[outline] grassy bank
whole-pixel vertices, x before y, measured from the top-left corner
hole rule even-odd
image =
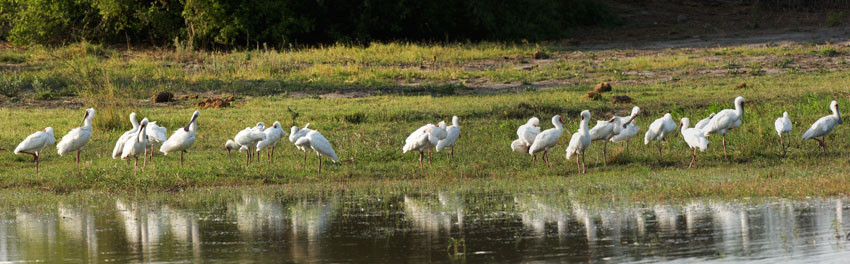
[[[688,51],[668,50],[643,59],[631,58],[630,66],[615,66],[680,77],[657,80],[614,80],[614,90],[599,101],[587,100],[583,95],[590,87],[584,84],[558,85],[550,89],[458,95],[384,95],[356,98],[295,98],[285,93],[272,93],[257,85],[250,91],[268,96],[239,99],[233,108],[200,110],[198,140],[186,155],[187,167],[179,169],[179,156],[155,156],[155,163],[134,177],[132,167],[109,157],[115,140],[130,126],[125,117],[131,110],[172,130],[185,125],[195,107],[189,101],[166,106],[133,100],[97,110],[95,132],[82,157],[84,162],[77,168],[72,157],[59,157],[51,146],[42,160],[41,174],[35,175],[31,156],[13,155],[11,151],[26,136],[47,126],[55,127],[57,140],[81,122],[83,110],[76,107],[0,107],[0,126],[6,128],[0,138],[0,167],[0,187],[67,192],[90,189],[111,191],[180,190],[193,187],[284,184],[295,192],[337,192],[355,189],[374,192],[432,188],[527,189],[561,191],[584,197],[636,200],[679,199],[697,197],[793,197],[850,194],[850,169],[848,165],[848,130],[841,125],[827,139],[828,155],[820,155],[816,142],[799,142],[799,137],[816,119],[829,113],[828,102],[834,99],[847,107],[850,79],[837,56],[833,67],[826,70],[805,69],[749,74],[724,71],[720,76],[680,73],[709,71],[716,56],[747,58],[750,54],[778,61],[794,56],[771,48],[733,48],[697,50],[695,55],[684,55]],[[627,114],[633,104],[643,108],[636,122],[642,128],[640,136],[631,142],[631,151],[626,155],[623,145],[609,145],[609,166],[601,166],[601,144],[594,143],[587,157],[589,175],[576,175],[574,161],[563,160],[569,136],[564,136],[552,154],[553,167],[531,166],[530,156],[509,151],[517,127],[531,116],[540,117],[543,130],[552,127],[548,120],[555,114],[565,115],[570,132],[578,128],[578,112],[589,108],[594,120]],[[277,119],[286,127],[309,122],[329,139],[343,162],[326,166],[321,176],[316,174],[316,157],[312,153],[304,165],[301,154],[288,141],[280,143],[274,165],[258,164],[245,168],[243,155],[236,154],[231,165],[222,146],[240,130],[261,120],[269,125]],[[697,168],[686,170],[691,155],[680,137],[665,143],[664,163],[658,163],[655,145],[643,146],[642,134],[653,120],[670,111],[676,120],[684,116],[695,120],[732,106],[732,99],[739,94],[749,99],[745,124],[728,135],[731,161],[723,161],[718,137],[712,137],[709,150],[698,154]],[[453,164],[444,153],[435,154],[433,164],[420,174],[416,153],[401,154],[401,147],[406,136],[421,125],[451,119],[452,114],[460,117],[462,132]],[[451,56],[439,56],[440,63],[463,65],[495,57],[531,53],[533,47],[496,47],[491,50],[486,46],[452,47],[398,47],[400,54],[387,64],[405,65],[422,59],[404,57],[405,51],[428,53],[440,49],[454,50]],[[138,94],[168,86],[144,83],[187,78],[178,67],[150,65],[146,71],[160,74],[158,78],[140,74],[138,87],[118,82],[110,86],[118,94]],[[339,61],[341,57],[369,53],[369,49],[329,48],[326,55],[290,53],[290,60],[328,60],[309,67],[353,67]],[[782,158],[772,122],[784,111],[789,111],[794,125],[788,156]],[[138,69],[133,58],[105,57],[99,60],[126,65],[103,67],[116,73]],[[57,59],[53,67],[43,65],[12,73],[62,76]],[[627,95],[635,100],[631,105],[613,105],[608,101],[612,95]],[[823,56],[805,49],[826,49],[822,46],[791,46],[807,56]],[[109,126],[96,125],[111,116],[121,117],[121,123]],[[228,78],[225,73],[201,71],[200,76]],[[558,74],[588,74],[574,69],[560,68]],[[241,56],[236,54],[207,54],[217,58]],[[662,58],[684,56],[684,63]],[[223,68],[245,64],[228,61]],[[196,91],[188,87],[176,88],[178,92]],[[734,89],[739,83],[747,83],[746,88]],[[623,51],[604,51],[607,56]],[[31,54],[24,63],[34,63]],[[563,51],[562,56],[580,54]],[[610,67],[596,62],[593,67]]]

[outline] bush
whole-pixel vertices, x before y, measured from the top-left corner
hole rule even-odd
[[[262,45],[284,48],[294,45],[324,43],[366,43],[374,41],[415,40],[448,41],[487,40],[536,40],[562,37],[569,27],[577,25],[604,25],[616,21],[602,4],[592,0],[521,0],[515,1],[493,0],[378,0],[362,1],[340,0],[307,1],[295,0],[195,0],[191,1],[175,0],[143,1],[115,0],[0,0],[0,36],[21,44],[59,44],[84,40],[108,44],[143,43],[164,46],[182,39],[191,48],[234,47],[256,48]]]

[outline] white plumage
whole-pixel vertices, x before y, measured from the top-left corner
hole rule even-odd
[[[239,132],[235,135],[234,140],[239,145],[247,148],[246,159],[246,165],[249,163],[254,151],[253,152],[252,148],[256,149],[257,144],[262,140],[266,139],[266,135],[264,132],[264,125],[261,121],[254,127],[247,127]]]
[[[428,150],[430,153],[430,149],[436,147],[439,141],[446,138],[447,134],[445,130],[432,124],[426,124],[416,130],[407,137],[405,141],[405,144],[402,149],[404,153],[415,150],[420,152],[419,160],[420,164],[420,169],[424,169],[423,160],[424,151]],[[429,155],[429,165],[431,161]]]
[[[78,164],[80,160],[80,152],[90,140],[92,133],[92,119],[94,118],[95,110],[91,108],[86,109],[83,122],[84,122],[83,126],[72,129],[63,137],[57,145],[57,151],[60,156],[63,156],[68,153],[75,151],[77,152],[76,161]]]
[[[529,148],[533,143],[535,138],[541,131],[539,124],[539,119],[536,117],[532,117],[524,124],[520,126],[517,130],[518,139],[511,143],[512,150],[523,153],[528,153]]]
[[[239,150],[241,153],[243,150],[247,151],[247,147],[244,147],[232,140],[227,140],[225,144],[225,149],[228,153],[228,158],[231,163],[232,163],[231,152],[231,150]]]
[[[775,129],[779,136],[780,142],[783,152],[783,157],[786,153],[785,146],[783,140],[783,134],[790,133],[792,127],[792,123],[790,119],[787,111],[782,114],[784,115],[775,120],[774,125]]]
[[[308,128],[309,124],[311,123],[307,123],[304,127],[300,129],[296,126],[292,126],[291,128],[291,132],[289,136],[289,141],[294,144],[299,138],[307,136],[305,135],[314,130]],[[304,152],[304,162],[306,162],[307,155],[306,150],[306,148],[303,148],[296,145],[296,148]]]
[[[591,113],[587,110],[583,110],[580,115],[581,120],[579,129],[576,133],[572,135],[570,142],[566,150],[566,159],[570,160],[573,155],[581,154],[582,160],[580,163],[577,155],[576,157],[577,159],[576,162],[578,167],[579,173],[583,173],[587,171],[584,166],[584,154],[591,144],[592,141],[590,133],[588,129],[588,123],[591,117]]]
[[[275,121],[272,127],[263,131],[266,138],[257,143],[256,151],[259,152],[264,149],[268,148],[267,153],[267,157],[269,162],[273,162],[274,152],[275,148],[281,137],[285,136],[285,133],[279,121]]]
[[[181,168],[183,165],[183,153],[192,146],[196,138],[195,136],[197,129],[197,119],[199,115],[199,111],[195,111],[192,116],[189,123],[184,127],[174,131],[172,134],[160,148],[160,151],[166,155],[171,152],[181,152]]]
[[[308,147],[314,150],[318,156],[319,162],[319,166],[318,173],[321,173],[322,164],[321,157],[324,156],[329,158],[335,163],[339,161],[336,154],[328,140],[320,133],[314,130],[309,132],[305,136],[298,139],[295,143],[296,146],[300,146],[304,148]]]
[[[564,132],[563,122],[560,115],[556,115],[552,117],[552,122],[555,128],[548,129],[539,133],[535,138],[532,144],[529,149],[529,154],[535,157],[533,160],[536,160],[536,153],[544,152],[542,158],[550,168],[547,154],[557,143],[557,142]]]
[[[134,136],[130,139],[124,143],[124,145],[121,156],[121,159],[126,160],[133,158],[135,159],[134,164],[134,169],[138,169],[137,165],[139,156],[145,155],[147,150],[148,142],[148,137],[146,133],[146,127],[149,121],[145,117],[141,122],[138,130]]]
[[[153,163],[153,158],[155,147],[162,145],[167,139],[167,128],[158,126],[155,121],[149,121],[145,129],[145,133],[148,139],[147,144],[147,148],[149,148],[148,155],[150,156],[149,160]]]
[[[26,138],[21,142],[17,146],[14,151],[15,155],[23,153],[32,155],[36,163],[36,171],[38,174],[39,168],[39,158],[41,153],[47,146],[55,144],[56,141],[54,136],[54,132],[52,127],[47,127],[41,131],[33,133]]]
[[[657,119],[651,123],[645,134],[645,138],[644,139],[645,145],[648,145],[650,141],[658,141],[659,156],[659,160],[662,160],[663,155],[662,153],[660,141],[664,140],[669,135],[675,132],[676,128],[676,124],[673,120],[671,114],[667,113],[661,118]]]
[[[132,112],[129,116],[130,121],[132,126],[131,130],[129,130],[122,134],[117,141],[113,149],[112,156],[113,159],[119,159],[123,151],[123,147],[125,142],[132,138],[134,134],[136,134],[139,128],[139,123],[136,118],[136,113]]]
[[[711,113],[708,117],[701,120],[696,123],[694,127],[700,129],[704,129],[708,124],[712,118],[716,115],[715,113]]]
[[[822,148],[823,153],[825,154],[825,136],[832,132],[837,125],[843,123],[838,106],[837,100],[830,103],[830,109],[832,112],[832,114],[823,117],[817,120],[802,136],[802,141],[813,139],[819,142],[819,144]],[[818,139],[818,137],[823,137],[823,139]]]
[[[436,146],[436,151],[439,152],[443,149],[447,147],[451,147],[451,156],[453,160],[453,152],[454,146],[457,141],[460,137],[460,131],[459,120],[457,116],[453,116],[452,121],[452,126],[445,127],[446,133],[446,138],[439,140]]]
[[[613,118],[618,118],[622,125],[623,123],[622,128],[618,127],[615,127],[615,135],[609,139],[610,142],[617,143],[625,141],[626,143],[626,150],[628,153],[630,139],[634,138],[639,132],[639,127],[635,125],[634,121],[636,117],[640,111],[640,107],[634,106],[629,116],[623,117],[616,116]]]
[[[690,148],[693,149],[692,160],[688,168],[691,168],[695,162],[696,151],[697,149],[703,152],[708,146],[708,141],[704,135],[704,133],[701,129],[695,128],[688,128],[689,124],[689,118],[682,118],[680,123],[682,131],[682,135],[685,141]]]
[[[713,134],[720,134],[723,136],[722,143],[724,151],[724,159],[728,158],[727,157],[725,139],[725,135],[731,130],[741,126],[744,119],[744,109],[745,99],[739,95],[734,101],[735,109],[725,109],[716,114],[702,130],[703,130],[705,136],[707,137]]]

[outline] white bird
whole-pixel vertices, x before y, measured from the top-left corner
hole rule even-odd
[[[776,119],[774,125],[777,132],[779,136],[780,142],[783,152],[783,156],[785,156],[786,152],[783,140],[783,134],[790,134],[792,127],[792,123],[786,110],[783,114],[783,116]]]
[[[831,115],[825,116],[819,119],[803,134],[802,139],[804,141],[809,139],[813,139],[819,142],[819,146],[820,145],[824,154],[826,154],[825,147],[825,136],[832,132],[837,125],[843,123],[838,106],[837,101],[832,101],[830,105]],[[822,139],[818,139],[818,137],[822,137]]]
[[[715,113],[711,113],[708,117],[701,120],[696,123],[694,127],[700,129],[704,129],[708,124],[712,118],[716,115]]]
[[[603,164],[607,166],[607,142],[615,135],[614,131],[615,127],[621,127],[621,125],[618,118],[612,118],[606,121],[598,120],[596,125],[588,131],[592,142],[601,140],[605,142],[603,142]]]
[[[147,146],[150,151],[145,151],[149,156],[149,161],[153,164],[153,159],[155,147],[163,144],[167,139],[167,128],[158,126],[155,121],[149,121],[145,129],[145,133],[148,137]]]
[[[61,156],[76,150],[76,163],[79,164],[80,160],[80,152],[90,140],[92,133],[92,122],[95,112],[93,108],[86,109],[83,121],[83,126],[72,129],[63,137],[57,145],[57,153]]]
[[[139,156],[143,156],[143,161],[145,160],[145,156],[147,151],[148,137],[146,133],[146,127],[149,121],[145,117],[140,123],[139,128],[135,135],[129,140],[125,142],[124,147],[122,151],[121,159],[125,160],[129,160],[131,158],[135,158],[134,165],[134,174],[138,167],[137,165]]]
[[[663,156],[661,146],[661,141],[665,139],[669,135],[675,132],[676,128],[676,124],[673,120],[671,114],[667,113],[661,118],[657,119],[651,123],[645,135],[644,141],[646,146],[651,141],[658,141],[659,157],[659,161],[663,160]]]
[[[426,124],[415,131],[408,136],[405,141],[405,144],[402,149],[404,153],[415,150],[419,151],[420,155],[419,158],[420,170],[424,169],[423,162],[424,151],[428,150],[430,154],[430,149],[436,146],[440,139],[440,134],[444,135],[443,140],[448,134],[442,129],[432,124]],[[429,165],[431,162],[430,155],[429,157]]]
[[[282,136],[286,135],[279,121],[275,121],[272,127],[263,131],[266,138],[257,143],[256,151],[259,153],[262,150],[268,148],[267,153],[267,158],[270,164],[273,162],[274,152],[276,145],[279,141]]]
[[[291,128],[291,132],[289,136],[289,141],[293,143],[293,144],[300,138],[304,136],[313,130],[308,128],[308,127],[310,123],[306,123],[304,127],[300,129],[296,126],[292,126]],[[303,148],[296,146],[296,148],[304,152],[304,162],[306,162],[307,155],[306,150],[306,148]]]
[[[556,115],[552,117],[552,122],[555,127],[547,130],[543,131],[536,136],[532,144],[529,149],[529,154],[533,156],[533,163],[536,158],[536,153],[541,152],[545,152],[541,158],[547,163],[547,167],[551,167],[547,155],[550,150],[557,144],[557,142],[564,132],[566,130],[563,126],[562,119],[560,115]],[[565,132],[570,133],[568,130]]]
[[[447,135],[444,139],[438,141],[436,147],[436,151],[439,152],[443,149],[447,147],[451,147],[451,157],[453,161],[454,146],[457,141],[460,137],[460,131],[459,120],[457,116],[453,116],[452,121],[452,126],[445,128]]]
[[[688,128],[689,124],[689,118],[682,118],[680,122],[683,137],[688,146],[693,149],[692,160],[690,163],[688,168],[691,168],[695,162],[696,152],[698,148],[703,153],[707,148],[709,143],[705,136],[703,130],[696,128]]]
[[[23,153],[32,155],[36,164],[36,172],[38,175],[39,169],[39,160],[40,154],[47,146],[55,144],[54,132],[52,127],[47,127],[41,131],[33,133],[26,138],[18,145],[14,151],[15,155]]]
[[[132,129],[122,134],[117,141],[113,149],[112,156],[113,159],[119,159],[123,151],[123,147],[125,142],[132,138],[133,135],[136,134],[139,128],[139,123],[136,118],[136,113],[132,112],[129,116],[130,121],[132,126]]]
[[[319,164],[318,173],[321,173],[322,164],[321,157],[324,156],[329,158],[335,163],[339,161],[336,154],[329,142],[322,134],[315,130],[310,132],[306,135],[298,139],[295,144],[296,145],[304,148],[309,147],[315,151],[317,155],[319,160]]]
[[[634,120],[640,111],[639,107],[635,106],[628,117],[621,117],[615,116],[615,118],[620,118],[620,122],[624,124],[622,129],[615,129],[615,135],[608,141],[615,143],[626,141],[626,151],[628,154],[629,146],[629,141],[637,135],[639,131],[639,127],[635,124]]]
[[[258,143],[266,138],[266,136],[263,132],[264,128],[264,124],[261,122],[254,127],[247,127],[236,134],[234,138],[234,141],[241,146],[247,147],[246,160],[246,165],[248,165],[253,154],[252,147],[255,149]]]
[[[244,147],[236,143],[235,141],[231,140],[227,140],[225,144],[225,149],[228,153],[228,157],[230,162],[232,163],[231,153],[232,152],[230,151],[235,149],[240,151],[241,152],[243,148],[247,151],[247,147]]]
[[[192,146],[196,138],[195,135],[197,131],[197,119],[199,115],[199,111],[195,111],[189,123],[184,127],[173,132],[170,138],[160,147],[160,151],[166,155],[171,152],[180,152],[181,156],[180,161],[182,168],[183,164],[183,155],[186,150]]]
[[[707,137],[713,134],[721,134],[723,137],[722,143],[724,151],[724,159],[727,159],[725,135],[731,130],[741,126],[744,119],[744,111],[745,99],[739,95],[734,101],[735,109],[725,109],[716,114],[702,130],[704,131],[704,135]]]
[[[529,148],[533,143],[535,138],[541,131],[539,124],[539,119],[536,117],[532,117],[524,124],[520,126],[517,130],[518,139],[511,143],[511,148],[515,151],[523,153],[528,153]]]
[[[566,150],[566,159],[570,160],[573,155],[580,154],[582,157],[580,163],[578,155],[576,158],[576,163],[578,168],[578,172],[582,174],[586,172],[586,169],[584,165],[584,152],[588,149],[592,142],[590,132],[588,129],[588,123],[591,117],[591,113],[587,110],[583,110],[580,115],[581,120],[579,130],[575,134],[574,133]]]

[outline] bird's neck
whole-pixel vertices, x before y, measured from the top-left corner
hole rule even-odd
[[[84,121],[84,125],[83,128],[86,129],[90,129],[92,126],[92,122],[90,118],[86,118]]]

